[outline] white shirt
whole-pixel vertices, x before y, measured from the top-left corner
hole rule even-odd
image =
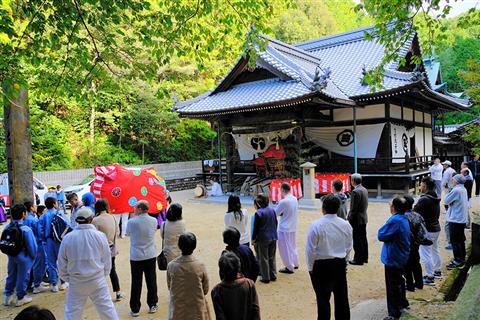
[[[155,241],[155,233],[157,230],[157,220],[146,213],[142,214],[139,214],[128,220],[126,232],[130,237],[130,260],[135,261],[141,261],[151,259],[157,257],[157,251]]]
[[[242,220],[237,220],[235,217],[235,213],[233,212],[229,212],[225,213],[224,219],[225,223],[225,227],[233,227],[237,229],[240,233],[241,237],[240,238],[240,244],[244,244],[249,242],[249,236],[247,227],[248,221],[248,217],[247,210],[245,209],[241,209]]]
[[[290,193],[285,195],[284,199],[280,200],[280,201],[275,209],[276,215],[281,218],[278,227],[278,231],[283,232],[295,232],[297,228],[298,216],[298,200]]]
[[[318,220],[313,222],[310,226],[307,238],[306,249],[306,258],[308,271],[312,271],[315,260],[323,260],[337,258],[346,258],[353,246],[352,229],[351,225],[345,220],[338,217],[336,213],[334,214],[327,214]]]
[[[450,186],[450,181],[453,176],[456,172],[453,168],[449,167],[443,172],[442,183],[442,187],[446,188],[445,187],[446,185]]]
[[[440,164],[433,164],[429,169],[431,176],[432,179],[435,180],[441,181],[442,179],[443,166]]]
[[[111,254],[106,235],[100,232],[91,224],[78,224],[75,230],[65,236],[60,246],[57,263],[59,275],[62,279],[68,282],[85,282],[108,276],[111,268]]]

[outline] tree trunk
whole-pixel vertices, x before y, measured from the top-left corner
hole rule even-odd
[[[142,143],[142,166],[144,164],[144,160],[145,150],[145,145],[146,144]]]
[[[31,134],[29,122],[28,94],[27,89],[16,83],[7,83],[3,85],[4,99],[4,120],[5,140],[7,161],[10,205],[21,204],[27,201],[34,201],[33,190],[32,155]]]
[[[94,145],[95,123],[95,103],[91,103],[90,122],[89,121],[90,133],[90,143],[92,147]]]

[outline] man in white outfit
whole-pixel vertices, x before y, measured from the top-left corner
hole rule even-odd
[[[291,186],[287,183],[283,182],[281,186],[281,192],[284,197],[278,204],[275,210],[276,214],[280,219],[278,230],[278,245],[280,256],[285,267],[278,272],[289,274],[294,273],[294,269],[298,268],[298,256],[296,242],[296,231],[298,219],[298,201],[291,193]]]
[[[452,163],[447,160],[442,163],[442,164],[444,168],[442,179],[442,188],[445,190],[445,194],[448,194],[452,188],[451,183],[450,185],[452,177],[456,174],[456,171],[451,167]],[[452,248],[450,238],[449,224],[448,219],[445,223],[445,232],[447,241],[447,245],[444,249],[451,250]],[[444,209],[448,210],[448,206],[446,204]]]
[[[91,209],[83,207],[76,212],[76,221],[78,224],[74,231],[65,236],[60,246],[57,264],[59,272],[59,276],[69,282],[70,286],[67,294],[64,315],[64,320],[72,320],[83,319],[82,315],[87,298],[90,298],[96,308],[101,320],[115,320],[119,319],[111,298],[108,285],[106,279],[110,272],[111,266],[111,255],[110,250],[106,236],[97,230],[92,224],[94,214]]]
[[[434,163],[429,169],[431,176],[435,184],[435,190],[434,190],[437,195],[438,198],[441,198],[442,192],[442,179],[443,167],[439,158],[434,159]]]

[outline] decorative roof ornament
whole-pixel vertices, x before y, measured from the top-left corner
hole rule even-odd
[[[176,94],[174,94],[172,95],[172,99],[174,103],[174,105],[180,104],[179,103],[181,102],[178,98]]]
[[[362,71],[362,76],[360,80],[362,86],[367,86],[368,84],[366,80],[366,76],[368,73],[366,66],[366,64],[363,64]]]
[[[411,81],[418,82],[416,81],[421,81],[425,79],[425,75],[424,72],[421,71],[421,67],[420,64],[417,64],[412,72],[412,73]]]
[[[321,74],[321,70],[319,66],[317,66],[315,72],[314,78],[310,86],[310,89],[314,91],[321,91],[327,87],[328,80],[330,77],[331,73],[331,69],[327,67],[323,70],[323,74]]]

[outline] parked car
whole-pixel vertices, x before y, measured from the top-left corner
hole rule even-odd
[[[35,196],[37,204],[44,204],[44,194],[48,192],[46,185],[37,178],[33,177],[32,192]],[[6,207],[9,207],[10,205],[9,187],[8,180],[8,173],[4,173],[0,175],[0,197],[4,199]]]
[[[78,184],[67,187],[64,190],[66,200],[69,195],[73,193],[77,194],[78,198],[81,199],[83,195],[89,192],[90,192],[90,187],[93,181],[94,181],[95,175],[92,174],[85,178],[81,180]],[[69,206],[68,201],[65,202],[67,202],[67,206]]]

